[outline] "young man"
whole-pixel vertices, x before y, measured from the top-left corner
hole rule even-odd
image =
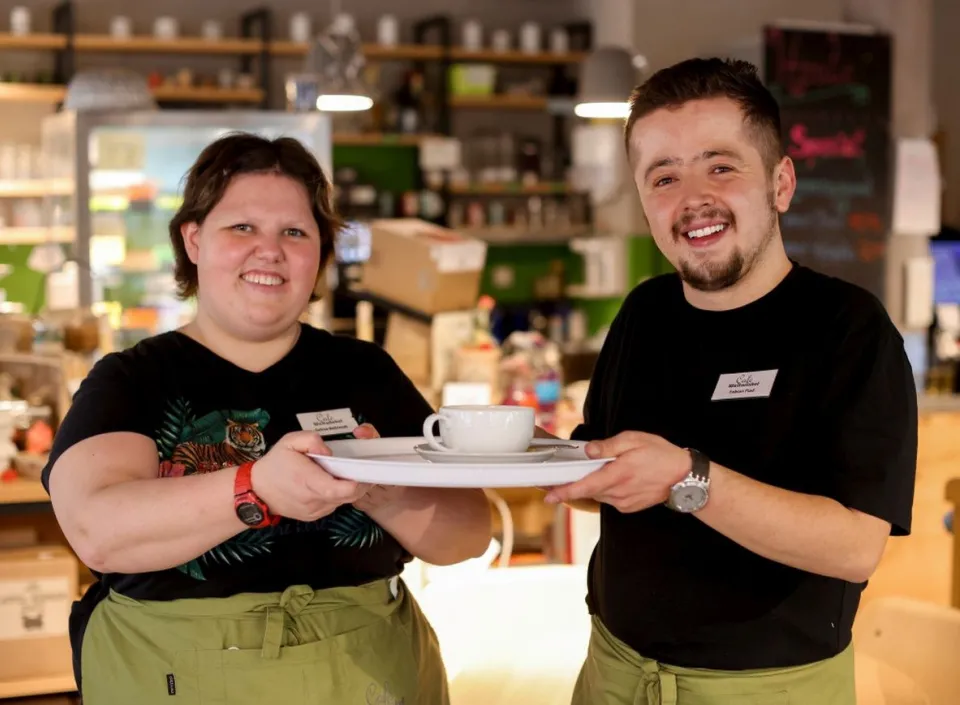
[[[590,441],[588,454],[616,460],[577,483],[552,489],[546,500],[600,506],[602,531],[590,564],[588,604],[595,628],[574,697],[576,705],[730,705],[734,703],[856,705],[851,630],[862,589],[880,559],[888,536],[910,532],[917,445],[917,394],[901,337],[876,297],[852,285],[799,266],[786,256],[777,216],[788,209],[796,184],[794,165],[781,151],[779,108],[749,63],[694,59],[660,71],[633,92],[625,142],[652,236],[678,273],[643,282],[626,298],[599,358],[585,406],[584,422],[572,437]]]

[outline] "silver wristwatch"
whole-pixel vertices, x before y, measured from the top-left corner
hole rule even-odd
[[[691,448],[687,448],[692,460],[692,468],[686,477],[679,482],[672,486],[666,506],[675,511],[683,513],[690,513],[698,511],[706,505],[709,498],[709,492],[710,480],[709,476],[710,460],[703,453]]]

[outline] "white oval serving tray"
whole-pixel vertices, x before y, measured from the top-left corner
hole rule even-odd
[[[483,464],[473,461],[469,463],[432,463],[420,456],[414,448],[426,442],[423,437],[336,440],[327,443],[332,452],[331,456],[307,454],[332,476],[359,482],[383,485],[466,488],[530,487],[548,487],[576,481],[607,464],[613,459],[589,459],[583,451],[584,442],[544,439],[534,439],[532,446],[560,446],[554,456],[540,463],[508,463],[494,462]]]

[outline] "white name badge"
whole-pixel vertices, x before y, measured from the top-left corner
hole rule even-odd
[[[711,400],[719,400],[749,398],[760,398],[769,397],[777,374],[779,370],[765,370],[752,372],[725,374],[720,375],[715,389]]]
[[[316,432],[323,436],[346,434],[352,433],[359,425],[349,408],[340,409],[314,412],[308,412],[297,414],[297,419],[302,429]]]

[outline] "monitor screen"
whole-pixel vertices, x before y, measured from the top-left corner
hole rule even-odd
[[[939,241],[935,240],[930,242],[930,248],[934,261],[934,302],[940,304],[960,304],[960,241]]]

